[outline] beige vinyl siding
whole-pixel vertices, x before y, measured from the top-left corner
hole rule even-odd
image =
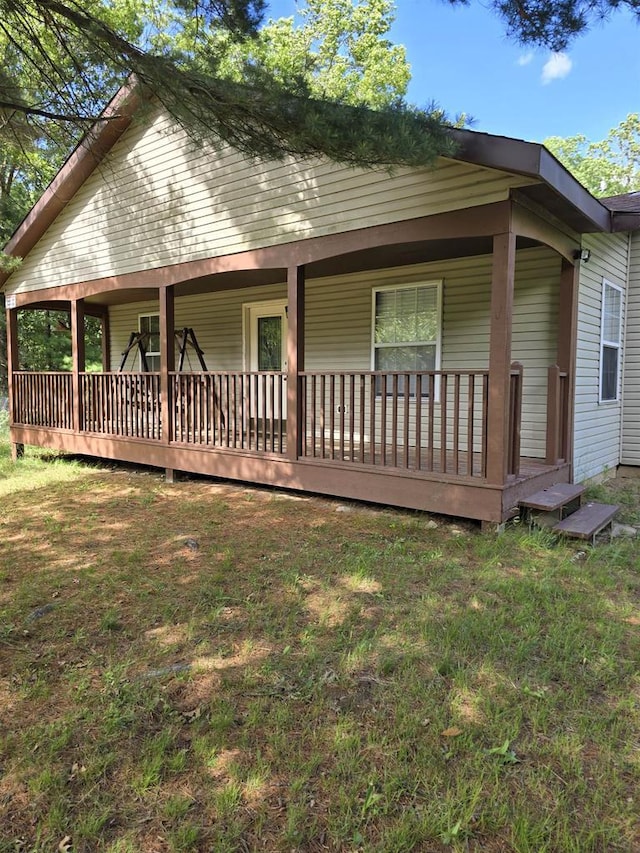
[[[623,438],[621,463],[627,465],[640,465],[640,232],[635,232],[631,237],[629,280],[626,323],[623,399]]]
[[[229,148],[194,147],[182,130],[173,129],[166,117],[158,116],[149,126],[135,125],[128,131],[58,217],[7,284],[8,294],[89,280],[237,252],[507,199],[510,188],[534,182],[530,179],[442,158],[434,169],[398,169],[391,175],[387,171],[354,169],[328,162],[300,163],[290,160],[280,163],[253,163]]]
[[[623,329],[628,257],[628,234],[599,234],[584,236],[583,246],[591,251],[590,261],[581,263],[579,278],[579,307],[574,441],[574,480],[580,482],[615,468],[620,460],[621,428],[621,402],[599,402],[602,283],[604,278],[623,289]],[[621,353],[625,352],[623,339]]]
[[[307,281],[306,290],[306,370],[343,370],[368,371],[372,369],[372,289],[377,286],[443,280],[442,370],[488,368],[491,257],[481,256]],[[517,255],[513,345],[513,358],[524,364],[524,391],[522,449],[524,455],[543,457],[545,452],[546,422],[546,379],[548,366],[555,361],[557,333],[557,288],[560,270],[560,259],[550,250],[541,248],[522,251]],[[286,288],[284,284],[184,297],[176,300],[176,327],[193,326],[210,371],[243,369],[242,308],[244,303],[286,298]],[[122,351],[132,330],[137,329],[138,315],[158,310],[156,301],[118,306],[110,308],[112,368],[117,369]],[[138,368],[130,357],[127,369]],[[197,360],[192,357],[192,368],[198,369]]]

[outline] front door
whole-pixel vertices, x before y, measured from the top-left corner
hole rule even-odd
[[[286,379],[284,375],[286,368],[287,326],[286,301],[280,300],[274,300],[266,302],[246,304],[245,309],[245,363],[251,373],[264,374],[251,384],[252,389],[251,411],[257,414],[258,419],[276,420],[281,421],[286,418]],[[271,377],[275,373],[283,373],[282,377]]]

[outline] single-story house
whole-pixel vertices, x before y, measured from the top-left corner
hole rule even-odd
[[[99,124],[80,144],[4,249],[25,261],[1,280],[7,312],[11,440],[15,447],[30,444],[237,480],[415,508],[498,523],[512,516],[523,498],[553,484],[579,482],[640,462],[640,202],[637,194],[602,200],[594,199],[542,145],[466,130],[452,130],[458,151],[429,168],[356,169],[326,161],[253,162],[229,147],[197,145],[159,108],[147,121],[134,121],[140,94],[125,87],[108,108],[117,118]],[[74,366],[67,373],[22,370],[16,329],[20,310],[65,309],[70,317]],[[85,371],[84,318],[100,316],[103,328],[103,372]]]

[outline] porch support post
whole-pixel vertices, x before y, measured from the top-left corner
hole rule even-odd
[[[85,371],[85,312],[83,299],[73,299],[70,306],[70,316],[72,351],[72,418],[73,430],[77,433],[81,431],[83,419],[82,414],[82,394],[80,374]]]
[[[509,452],[510,388],[512,324],[515,270],[516,237],[513,231],[494,236],[491,293],[491,305],[487,421],[487,479],[490,483],[503,484],[507,481]]]
[[[303,434],[302,425],[303,411],[299,375],[304,369],[304,348],[305,338],[304,331],[305,309],[304,305],[305,289],[305,279],[304,266],[291,265],[288,269],[287,283],[288,301],[287,374],[287,455],[292,461],[302,455],[302,442]]]
[[[15,402],[14,381],[14,373],[19,367],[18,333],[17,324],[17,309],[6,309],[6,331],[7,353],[7,374],[9,409],[9,421],[10,425],[14,424],[16,420]],[[24,454],[24,445],[20,443],[11,442],[11,454],[14,462]]]
[[[162,443],[167,447],[173,432],[173,412],[171,404],[171,382],[169,374],[175,370],[175,349],[174,286],[161,287],[159,291],[159,320],[160,342],[160,376]]]
[[[566,407],[563,433],[559,450],[560,456],[567,462],[571,463],[573,458],[573,434],[576,368],[579,284],[579,266],[563,259],[561,269],[558,320],[558,333],[557,362],[560,370],[567,373],[565,398],[561,403]]]

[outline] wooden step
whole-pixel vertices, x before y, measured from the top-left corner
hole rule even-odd
[[[566,536],[583,539],[590,539],[593,543],[597,534],[611,522],[619,509],[619,505],[611,505],[593,502],[589,502],[554,526],[553,530]]]
[[[542,490],[520,501],[520,506],[530,509],[548,512],[552,512],[556,511],[565,505],[579,498],[583,494],[585,490],[584,486],[565,483],[559,483]]]

